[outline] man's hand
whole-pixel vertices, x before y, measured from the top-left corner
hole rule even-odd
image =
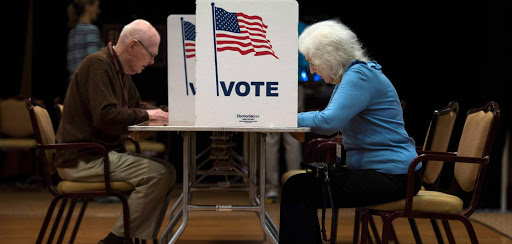
[[[151,110],[146,110],[149,116],[149,119],[152,120],[168,120],[168,112],[166,112],[160,109],[149,109]]]

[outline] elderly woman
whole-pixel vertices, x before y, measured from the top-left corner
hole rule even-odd
[[[311,25],[299,36],[299,50],[310,64],[311,73],[316,73],[322,77],[326,83],[335,84],[331,98],[326,108],[322,111],[298,113],[298,125],[302,127],[310,127],[313,133],[328,135],[338,132],[343,133],[343,144],[346,150],[346,163],[349,169],[329,176],[335,207],[348,208],[372,205],[402,199],[406,194],[406,175],[409,164],[417,155],[414,141],[405,131],[401,104],[396,91],[392,84],[382,72],[382,67],[377,63],[369,59],[356,36],[348,27],[335,20],[328,20]],[[320,179],[309,174],[299,174],[290,178],[283,187],[281,202],[279,244],[292,243],[321,243],[321,238],[317,214],[317,209],[322,207],[322,188]],[[417,168],[417,181],[421,183],[420,164]]]

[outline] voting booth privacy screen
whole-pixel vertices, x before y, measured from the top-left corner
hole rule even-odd
[[[171,125],[188,125],[222,127],[297,127],[298,59],[298,3],[293,0],[263,0],[259,1],[243,0],[228,0],[216,1],[196,0],[196,15],[168,16],[169,88],[169,121]],[[192,39],[191,25],[193,25],[195,32]]]
[[[194,125],[195,121],[195,98],[196,90],[195,86],[196,74],[195,46],[196,40],[195,15],[169,15],[167,21],[168,58],[168,96],[169,118],[169,125]]]
[[[196,27],[197,31],[196,40],[196,77],[197,81],[196,108],[196,126],[212,126],[297,127],[297,47],[298,5],[294,0],[230,1],[207,1],[197,0],[196,5]]]

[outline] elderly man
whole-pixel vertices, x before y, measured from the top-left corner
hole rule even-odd
[[[127,132],[127,126],[154,119],[168,119],[168,113],[160,109],[141,103],[139,94],[130,76],[139,73],[146,67],[154,63],[154,59],[158,52],[160,37],[155,28],[146,20],[135,20],[124,27],[116,45],[109,44],[97,52],[86,57],[74,73],[65,98],[62,118],[57,135],[57,142],[73,142],[92,141],[100,143],[108,149],[110,162],[111,180],[128,182],[135,187],[128,201],[130,212],[130,228],[132,237],[146,240],[155,239],[159,230],[170,199],[170,195],[176,180],[175,168],[167,161],[127,153],[124,147]],[[103,161],[98,154],[90,151],[64,151],[59,153],[56,166],[60,177],[67,180],[88,181],[100,181],[104,180],[103,169]],[[121,215],[107,237],[99,243],[123,243],[123,218]]]

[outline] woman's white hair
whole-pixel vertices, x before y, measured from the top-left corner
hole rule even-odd
[[[300,52],[308,57],[309,61],[318,66],[322,69],[326,76],[336,78],[341,76],[351,62],[357,59],[364,61],[368,61],[369,59],[357,37],[347,26],[336,20],[328,20],[316,23],[306,28],[300,36],[298,43]]]

